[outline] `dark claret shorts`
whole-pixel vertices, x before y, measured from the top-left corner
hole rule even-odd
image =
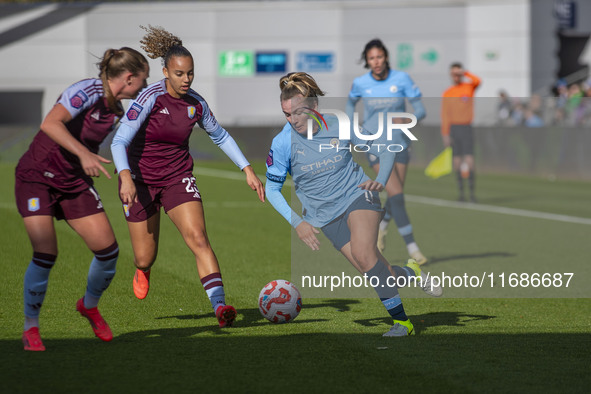
[[[451,125],[450,131],[451,145],[454,156],[473,155],[474,151],[474,134],[473,129],[471,125]]]
[[[70,193],[64,192],[54,188],[46,184],[33,182],[25,182],[16,177],[15,184],[15,195],[18,210],[22,217],[47,215],[52,216],[60,220],[72,220],[96,214],[104,211],[100,196],[92,186],[87,189],[80,192]]]
[[[127,222],[139,222],[144,221],[159,212],[160,208],[163,207],[166,213],[170,210],[184,203],[194,201],[202,201],[201,196],[195,184],[195,177],[189,176],[178,180],[170,185],[164,186],[152,186],[139,182],[135,182],[137,192],[138,202],[133,204],[131,208],[128,208],[127,204],[123,204],[123,208]],[[118,185],[121,186],[120,180]]]
[[[321,228],[326,237],[330,240],[335,248],[340,251],[351,239],[351,234],[347,222],[350,213],[356,210],[369,210],[379,212],[383,215],[384,211],[381,206],[381,202],[379,197],[379,193],[374,191],[365,191],[365,193],[360,196],[349,206],[345,212],[328,224]]]

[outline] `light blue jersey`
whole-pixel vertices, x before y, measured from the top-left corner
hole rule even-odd
[[[370,146],[366,145],[369,141],[359,140],[354,134],[351,140],[340,140],[336,118],[327,116],[328,129],[322,128],[311,139],[299,134],[287,123],[279,134],[274,138],[267,160],[267,197],[272,204],[295,228],[303,221],[289,206],[279,191],[289,172],[292,176],[296,193],[303,207],[303,219],[315,227],[321,227],[329,223],[343,213],[355,199],[365,192],[357,186],[370,179],[353,159],[352,145],[363,145],[382,158],[384,171],[380,171],[376,180],[385,186],[394,161],[394,154],[378,148],[377,140]]]
[[[421,101],[421,91],[406,72],[394,70],[390,69],[388,77],[383,80],[376,80],[372,75],[371,71],[355,79],[349,94],[349,100],[347,106],[347,115],[352,119],[356,104],[361,98],[364,109],[364,113],[362,125],[363,129],[373,134],[378,130],[380,116],[384,116],[384,131],[387,124],[385,117],[387,112],[406,112],[406,106],[405,99],[408,99],[412,106],[414,113],[418,121],[425,117],[426,113]],[[401,144],[408,147],[410,140],[403,132],[399,131],[394,133],[392,142]]]

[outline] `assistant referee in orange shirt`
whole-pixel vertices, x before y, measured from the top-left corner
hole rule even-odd
[[[457,174],[459,193],[458,201],[466,201],[464,193],[464,180],[467,178],[471,202],[476,202],[474,191],[475,178],[474,167],[474,133],[471,125],[473,118],[473,100],[474,92],[481,82],[480,78],[463,69],[462,64],[457,62],[450,65],[450,73],[453,85],[443,93],[441,120],[441,132],[445,148],[451,146],[453,151],[453,168]],[[470,82],[464,81],[466,77]]]

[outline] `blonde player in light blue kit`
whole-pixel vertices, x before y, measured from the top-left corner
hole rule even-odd
[[[384,149],[378,149],[383,140],[377,139],[371,145],[354,134],[350,140],[339,140],[339,130],[335,120],[318,113],[318,97],[325,95],[310,75],[301,72],[288,74],[280,79],[281,106],[287,121],[282,131],[274,138],[267,160],[267,174],[266,191],[268,199],[279,213],[294,227],[300,239],[313,250],[318,250],[320,245],[317,236],[319,226],[336,248],[344,255],[359,272],[379,280],[374,288],[387,311],[393,317],[394,326],[383,336],[405,336],[414,334],[414,329],[405,312],[396,286],[390,286],[392,277],[421,278],[423,290],[434,296],[441,296],[441,288],[431,288],[431,283],[413,259],[404,267],[390,265],[377,249],[378,226],[383,214],[378,194],[384,187],[392,168],[395,155]],[[376,180],[370,179],[353,159],[350,149],[351,144],[368,145],[373,153],[380,156],[381,167]],[[303,218],[293,211],[281,193],[281,189],[288,173],[292,175],[297,196],[303,206]],[[308,120],[312,114],[323,121],[313,124],[313,136],[308,138]]]

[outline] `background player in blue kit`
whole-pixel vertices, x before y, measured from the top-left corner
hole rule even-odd
[[[163,72],[166,78],[150,85],[132,102],[112,143],[112,153],[119,174],[120,184],[119,191],[129,229],[134,255],[134,262],[137,267],[133,282],[134,295],[141,300],[148,295],[151,268],[157,258],[160,226],[160,211],[162,207],[178,229],[187,245],[194,254],[201,282],[208,296],[220,327],[231,326],[236,316],[236,310],[230,305],[226,305],[225,293],[218,260],[210,244],[206,230],[202,200],[192,172],[194,162],[189,151],[188,140],[196,125],[205,130],[209,136],[233,161],[244,172],[247,184],[257,192],[260,200],[264,202],[264,188],[261,182],[233,139],[225,129],[219,125],[203,97],[190,88],[194,79],[194,64],[192,55],[182,44],[182,40],[163,29],[150,26],[141,43],[150,57],[163,59]]]
[[[414,334],[413,326],[404,311],[397,287],[387,285],[389,278],[400,276],[409,279],[426,278],[415,261],[409,260],[407,267],[390,266],[377,248],[378,225],[383,213],[378,193],[386,182],[393,166],[394,155],[385,149],[373,151],[381,157],[381,167],[375,181],[370,179],[353,159],[349,148],[351,144],[364,144],[368,143],[354,135],[351,140],[339,140],[339,129],[332,119],[313,125],[314,131],[311,139],[307,138],[309,113],[318,116],[318,97],[325,95],[311,76],[305,73],[292,73],[280,78],[281,106],[287,122],[283,129],[273,140],[267,161],[267,197],[275,208],[295,229],[300,239],[313,250],[319,250],[318,231],[315,227],[321,227],[322,231],[359,272],[378,278],[380,283],[374,288],[394,321],[394,326],[383,336],[404,336]],[[302,204],[304,214],[303,218],[293,211],[281,193],[281,189],[288,173],[292,175],[298,198]],[[431,295],[441,296],[441,288],[431,289],[430,281],[423,280],[423,289]]]
[[[113,130],[123,112],[120,100],[134,98],[145,85],[149,72],[148,62],[138,51],[126,47],[119,49],[108,49],[99,64],[100,78],[85,79],[68,87],[42,122],[39,132],[17,165],[16,172],[15,193],[17,205],[33,248],[33,257],[24,276],[24,304],[25,324],[23,336],[24,349],[31,351],[45,351],[39,332],[39,315],[48,286],[49,274],[57,259],[58,247],[53,218],[64,219],[84,241],[94,255],[88,273],[86,293],[76,304],[76,309],[89,320],[96,336],[105,341],[110,341],[113,337],[111,330],[97,309],[99,299],[114,277],[119,250],[114,233],[92,181],[91,177],[102,174],[111,177],[101,163],[111,163],[97,154],[100,144]]]
[[[380,116],[382,117],[384,128],[387,123],[384,118],[387,112],[406,112],[406,99],[410,102],[417,120],[423,119],[426,115],[425,109],[421,100],[421,91],[406,72],[394,70],[390,68],[387,49],[380,39],[375,39],[367,43],[362,54],[362,60],[370,71],[354,80],[349,96],[347,107],[347,112],[349,119],[353,120],[353,114],[356,105],[361,98],[363,104],[364,114],[362,128],[374,134],[379,127]],[[410,159],[408,147],[395,156],[395,164],[385,187],[388,197],[385,204],[386,214],[380,224],[380,230],[378,238],[378,246],[380,251],[384,251],[388,223],[393,218],[400,234],[405,241],[409,255],[421,265],[427,262],[426,258],[421,252],[414,238],[413,229],[406,210],[403,191],[408,163]],[[368,160],[374,171],[379,172],[380,161],[378,156],[368,153]],[[410,148],[410,139],[400,131],[396,131],[394,136],[399,144],[402,140]],[[394,122],[403,122],[398,117]]]

